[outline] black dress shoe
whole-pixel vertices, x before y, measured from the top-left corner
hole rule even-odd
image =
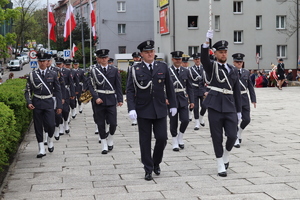
[[[239,143],[242,143],[242,139],[239,139]]]
[[[79,113],[82,113],[82,111],[79,111]]]
[[[179,148],[173,148],[173,151],[179,151]]]
[[[64,133],[59,133],[59,135],[64,135]]]
[[[189,121],[192,121],[192,119],[189,119]]]
[[[226,171],[227,170],[229,166],[229,161],[228,163],[224,163],[225,167]]]
[[[41,158],[47,155],[45,154],[39,154],[38,153],[37,158]]]
[[[113,144],[112,146],[108,146],[108,150],[110,151],[113,150]]]
[[[194,130],[199,130],[199,128],[197,127],[195,127]]]
[[[66,132],[64,133],[68,133],[67,134],[71,131],[69,129],[64,131]]]
[[[153,170],[156,175],[160,175],[161,172],[160,167],[159,165],[154,165],[154,166]]]
[[[101,140],[99,138],[99,143],[101,143]]]
[[[184,144],[179,144],[180,149],[184,149]]]
[[[200,123],[200,124],[203,128],[205,125],[205,123]]]
[[[44,145],[47,145],[47,142],[44,142]]]
[[[149,181],[152,180],[153,180],[152,174],[150,173],[146,173],[145,176],[145,180]]]
[[[134,126],[138,125],[135,123],[130,124],[133,126]]]
[[[54,150],[54,145],[52,148],[48,148],[49,153],[50,152],[53,152]]]
[[[222,172],[218,173],[218,176],[223,177],[227,177],[227,172],[225,171],[226,172]]]
[[[56,136],[53,137],[57,140],[61,139],[60,138],[60,136],[56,137]]]
[[[102,153],[103,154],[107,154],[109,152],[107,150],[103,150]]]
[[[95,134],[99,134],[99,132],[95,132]]]
[[[240,144],[235,144],[237,145],[233,145],[235,146],[233,147],[240,148]]]

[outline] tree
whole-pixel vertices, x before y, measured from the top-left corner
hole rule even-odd
[[[8,5],[10,2],[7,0],[0,0],[0,25],[5,25],[5,23],[8,23],[18,17],[18,11],[14,9],[7,8],[6,5]],[[0,57],[5,59],[9,57],[8,50],[8,46],[13,44],[15,43],[16,35],[15,33],[8,33],[4,35],[0,35]]]

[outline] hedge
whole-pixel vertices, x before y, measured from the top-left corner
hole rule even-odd
[[[32,112],[27,108],[27,104],[24,95],[24,91],[26,83],[26,79],[11,79],[0,85],[0,171],[3,171],[3,167],[8,164],[10,158],[16,151],[18,147],[20,142],[23,138],[24,134],[28,127],[32,119]]]

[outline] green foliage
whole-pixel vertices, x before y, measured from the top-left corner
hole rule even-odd
[[[124,95],[126,92],[127,77],[127,72],[123,70],[120,70],[122,85],[122,91]]]
[[[0,102],[0,125],[1,123],[0,130],[0,171],[3,171],[2,167],[8,164],[9,157],[11,153],[15,152],[16,148],[16,144],[18,141],[20,137],[20,133],[15,130],[15,125],[16,123],[14,115],[13,110],[12,110],[2,102]]]

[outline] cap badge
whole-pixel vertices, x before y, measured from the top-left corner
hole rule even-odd
[[[103,48],[102,53],[103,54],[105,54],[105,50]]]
[[[147,43],[148,47],[150,45],[150,41],[148,39]]]

